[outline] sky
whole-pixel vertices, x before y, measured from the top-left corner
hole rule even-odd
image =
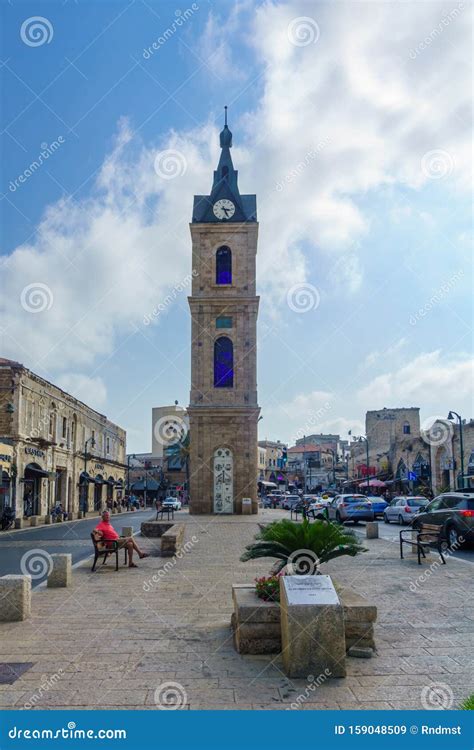
[[[219,135],[226,103],[241,193],[256,193],[259,224],[257,282],[260,304],[258,331],[258,390],[262,416],[259,437],[287,441],[316,432],[363,433],[366,409],[420,406],[422,422],[455,411],[472,418],[472,166],[470,146],[472,73],[470,47],[472,7],[468,2],[288,2],[131,0],[10,2],[2,4],[2,105],[0,195],[1,351],[101,411],[127,430],[129,452],[151,450],[151,408],[190,400],[190,321],[188,303],[191,257],[190,225],[193,195],[209,193],[219,154]]]

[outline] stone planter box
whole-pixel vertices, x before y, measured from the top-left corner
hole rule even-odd
[[[141,522],[141,533],[143,536],[155,538],[162,537],[164,533],[170,529],[175,525],[171,522],[153,521]]]
[[[181,548],[183,544],[185,528],[184,524],[179,524],[171,522],[153,521],[150,521],[141,523],[141,534],[146,537],[151,538],[161,538],[161,556],[166,557],[170,557],[176,554]]]
[[[242,654],[265,654],[280,653],[281,647],[280,604],[275,602],[265,602],[256,596],[254,586],[250,584],[237,584],[232,587],[234,610],[231,620],[235,649]],[[375,650],[374,631],[374,623],[377,618],[377,608],[369,603],[364,597],[342,586],[333,580],[334,585],[343,607],[346,645],[346,653],[352,648]],[[366,656],[372,655],[367,651]]]

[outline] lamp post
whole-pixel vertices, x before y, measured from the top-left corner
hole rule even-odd
[[[95,447],[95,440],[93,436],[92,436],[84,441],[84,474],[87,475],[87,447],[90,442],[92,448]],[[88,508],[88,499],[89,487],[87,477],[86,475],[84,478],[85,485],[85,489],[83,493],[82,501],[83,507],[84,514]]]
[[[130,494],[130,463],[131,459],[135,459],[135,455],[130,453],[127,457],[127,496],[131,495]]]
[[[463,428],[461,415],[456,412],[450,409],[447,419],[452,421],[456,417],[458,421],[459,425],[460,435],[460,446],[461,480],[461,488],[464,489],[464,464],[463,441]]]
[[[329,449],[331,448],[328,449],[332,455],[332,465],[333,481],[334,487],[336,484],[336,478],[335,469],[336,465],[335,460],[335,453],[334,449]]]
[[[360,436],[358,441],[365,441],[366,447],[366,458],[367,480],[367,489],[369,490],[370,486],[369,467],[369,447],[368,438],[364,436]]]

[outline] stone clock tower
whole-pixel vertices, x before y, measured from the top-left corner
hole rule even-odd
[[[191,389],[188,412],[190,423],[190,512],[196,514],[241,514],[243,498],[250,498],[252,512],[257,514],[257,424],[259,413],[256,378],[256,327],[259,299],[256,295],[256,259],[258,230],[255,195],[241,195],[238,186],[238,174],[231,159],[232,134],[228,127],[226,110],[225,126],[220,135],[221,153],[210,194],[195,196],[191,223],[193,280],[189,303],[192,320]]]

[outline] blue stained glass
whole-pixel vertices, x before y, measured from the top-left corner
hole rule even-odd
[[[214,387],[233,387],[233,345],[231,340],[226,337],[220,337],[215,341],[214,348]]]
[[[223,246],[218,249],[216,255],[216,284],[232,284],[232,254],[229,247]]]

